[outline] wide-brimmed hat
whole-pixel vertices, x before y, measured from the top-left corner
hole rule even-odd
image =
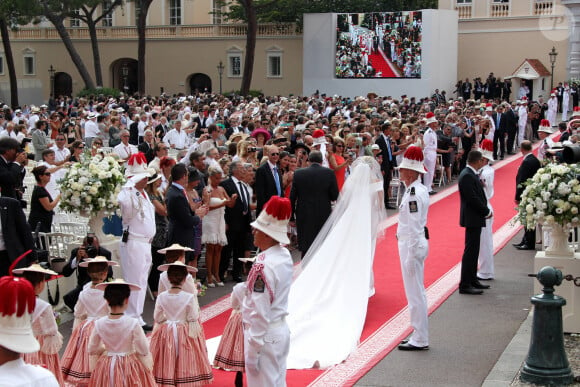
[[[5,276],[0,279],[0,294],[2,294],[2,301],[0,304],[0,346],[7,348],[9,350],[19,353],[33,353],[39,351],[40,347],[39,343],[34,336],[32,328],[32,320],[31,316],[34,310],[36,303],[36,296],[33,287],[30,282],[23,278],[19,278],[11,276]]]
[[[198,269],[194,267],[186,265],[181,260],[180,262],[179,260],[172,263],[169,263],[158,266],[157,270],[162,271],[166,271],[168,270],[170,266],[182,267],[186,269],[189,273],[194,273],[198,271]]]
[[[265,141],[269,140],[271,136],[269,132],[266,129],[262,128],[258,128],[251,132],[251,137],[257,138],[257,136],[261,134],[265,137]]]
[[[432,112],[428,112],[425,116],[425,120],[427,125],[431,124],[432,123],[437,123],[438,121],[436,118],[434,113]]]
[[[160,179],[161,177],[161,175],[157,173],[154,174],[148,178],[148,184],[151,184],[156,181]]]
[[[494,160],[493,153],[493,141],[489,140],[490,139],[485,139],[481,142],[479,151],[481,152],[483,157],[489,159],[487,160],[492,161]]]
[[[419,173],[423,174],[427,172],[423,162],[424,158],[423,152],[421,148],[417,146],[409,146],[406,150],[403,156],[403,160],[398,168],[401,169],[407,169],[419,172]]]
[[[181,251],[185,252],[190,251],[194,251],[194,250],[188,247],[185,247],[179,244],[175,243],[165,248],[156,251],[161,254],[165,254],[170,251]]]
[[[120,266],[116,262],[108,260],[106,257],[102,256],[97,256],[93,258],[87,258],[82,261],[79,265],[81,267],[88,267],[90,263],[91,264],[98,263],[105,263],[109,266]]]
[[[297,149],[301,149],[305,150],[307,154],[309,154],[311,150],[310,149],[306,144],[302,143],[297,143],[294,147],[294,151],[295,153]]]
[[[125,285],[129,286],[130,290],[133,291],[137,291],[142,289],[138,286],[138,285],[126,282],[122,279],[118,278],[119,279],[115,279],[110,282],[104,282],[96,285],[95,288],[101,290],[105,290],[107,286],[112,286]]]
[[[263,232],[275,240],[283,244],[289,244],[290,242],[287,235],[287,228],[291,213],[291,205],[289,199],[276,196],[272,196],[266,204],[256,220],[250,224],[252,227]]]
[[[40,112],[40,109],[38,107],[34,106],[32,107],[31,108],[31,113],[36,113]]]
[[[99,115],[95,112],[90,112],[87,117],[90,119],[96,118]]]
[[[380,152],[381,150],[379,145],[377,144],[372,144],[371,147],[371,151],[378,150]]]
[[[545,119],[542,119],[540,123],[540,125],[538,129],[538,132],[542,132],[550,134],[554,133],[553,132],[552,127],[549,120]]]
[[[62,276],[60,275],[56,272],[47,268],[42,267],[40,264],[33,264],[31,265],[23,268],[13,269],[12,273],[21,275],[25,272],[35,272],[45,274],[48,278],[46,279],[50,280],[55,279]]]

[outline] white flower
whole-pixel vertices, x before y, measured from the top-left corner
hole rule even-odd
[[[557,214],[561,214],[565,211],[561,208],[556,208],[555,211]]]
[[[529,215],[530,214],[534,212],[534,209],[532,205],[530,204],[529,203],[526,207],[526,211]]]
[[[547,182],[551,180],[552,179],[551,175],[546,173],[547,174],[542,174],[541,177],[541,181],[543,182]]]
[[[575,215],[578,214],[578,208],[577,206],[573,206],[570,208],[570,212]]]

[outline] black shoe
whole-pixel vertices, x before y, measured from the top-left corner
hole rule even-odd
[[[434,195],[437,193],[435,191],[431,191],[430,190],[429,195]]]
[[[146,324],[142,326],[143,331],[148,332],[149,332],[153,330],[153,326],[148,324]]]
[[[477,279],[479,281],[491,281],[495,279],[493,278],[482,278],[478,276]]]
[[[528,246],[527,244],[525,245],[516,246],[516,249],[521,250],[535,250],[535,246]]]
[[[500,160],[504,160],[504,156],[502,156],[504,155],[500,156]]]
[[[508,155],[513,155],[516,153],[512,152],[507,152]]]
[[[419,347],[421,346],[415,346],[407,342],[408,343],[400,344],[398,347],[399,350],[408,351],[417,351],[428,350],[429,348],[429,346],[425,346]]]
[[[459,291],[460,294],[477,295],[483,294],[483,290],[477,289],[474,288],[474,287],[471,287],[467,288],[460,288]]]
[[[514,244],[516,243],[512,244],[512,245],[517,248],[520,247],[525,246],[526,244],[525,242],[521,242],[518,244]]]
[[[485,285],[478,282],[472,284],[472,287],[476,289],[489,289],[490,287],[490,285]]]
[[[237,276],[235,277],[233,277],[233,281],[237,283],[243,282],[243,279],[241,277]]]
[[[392,206],[388,205],[390,206],[386,206],[386,209],[398,209],[396,207]]]

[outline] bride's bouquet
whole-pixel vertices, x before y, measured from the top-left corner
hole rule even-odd
[[[580,183],[578,179],[580,175],[580,169],[577,165],[557,164],[550,163],[537,171],[533,178],[527,180],[518,208],[520,222],[529,229],[533,229],[538,224],[552,225],[557,224],[567,228],[574,227],[580,225],[579,207],[580,199]]]
[[[61,197],[60,207],[67,212],[75,212],[88,215],[95,215],[103,210],[106,215],[112,215],[118,207],[117,196],[120,191],[125,180],[121,167],[113,157],[97,155],[92,158],[84,159],[82,162],[71,165],[64,178],[60,181]]]

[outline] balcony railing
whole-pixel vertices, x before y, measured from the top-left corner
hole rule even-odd
[[[458,11],[458,15],[459,19],[468,19],[472,18],[472,8],[473,8],[471,3],[468,3],[464,4],[456,4],[456,5],[455,9]]]
[[[160,39],[180,37],[181,38],[219,38],[242,37],[246,37],[246,25],[242,24],[222,24],[218,25],[194,25],[172,26],[148,26],[146,32],[147,39]],[[46,28],[34,27],[32,28],[19,28],[18,30],[10,31],[10,39],[15,40],[30,40],[53,39],[61,39],[55,28]],[[97,39],[137,39],[138,35],[136,26],[126,26],[124,27],[97,27]],[[259,24],[257,33],[259,37],[282,36],[301,36],[300,32],[297,33],[295,24]],[[90,38],[88,28],[84,27],[67,29],[72,39],[76,39],[81,40]]]
[[[509,16],[510,12],[510,8],[509,3],[491,3],[490,8],[490,17],[496,18],[507,17]]]
[[[534,15],[552,15],[554,11],[554,1],[552,0],[536,0],[534,4],[534,10],[533,8]]]

